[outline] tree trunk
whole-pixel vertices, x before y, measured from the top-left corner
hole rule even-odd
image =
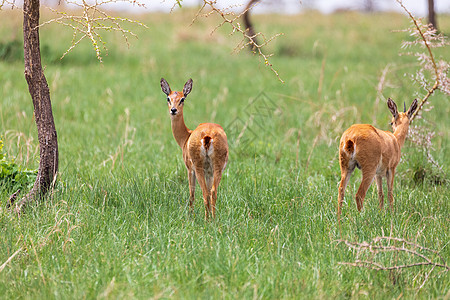
[[[374,0],[365,0],[363,4],[363,10],[366,12],[374,12],[375,10],[375,5]]]
[[[432,25],[436,30],[438,29],[437,24],[436,16],[435,15],[435,11],[434,0],[428,0],[428,22],[432,24]]]
[[[40,51],[39,32],[40,0],[24,0],[24,6],[23,10],[24,16],[23,28],[24,38],[24,54],[25,76],[34,107],[34,115],[38,132],[38,139],[40,147],[40,160],[37,178],[31,191],[25,196],[21,200],[15,209],[18,214],[29,203],[46,194],[52,185],[56,176],[58,168],[58,152],[57,135],[52,112],[49,88],[42,68]]]
[[[250,50],[253,51],[255,50],[255,44],[259,45],[256,38],[256,34],[252,23],[250,19],[250,10],[252,6],[253,5],[260,0],[250,0],[246,7],[244,11],[243,18],[245,26],[247,30],[247,34],[254,44],[249,44]]]

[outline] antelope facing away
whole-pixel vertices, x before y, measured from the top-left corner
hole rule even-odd
[[[356,195],[356,203],[358,211],[362,210],[364,200],[366,193],[374,178],[376,179],[380,209],[384,204],[384,195],[382,185],[382,178],[386,176],[388,192],[388,197],[391,210],[393,210],[393,187],[395,170],[400,160],[401,150],[407,134],[411,117],[417,107],[417,101],[415,99],[406,113],[406,106],[403,112],[398,112],[395,102],[390,97],[387,101],[387,105],[393,116],[391,124],[394,132],[384,131],[378,129],[369,124],[357,124],[353,125],[344,132],[340,140],[339,153],[339,158],[341,173],[341,179],[339,187],[338,202],[338,219],[340,219],[341,210],[345,189],[352,173],[356,167],[362,170],[362,181]]]
[[[190,196],[189,206],[191,211],[193,211],[196,179],[197,179],[203,194],[205,209],[205,220],[211,214],[214,219],[215,215],[215,208],[217,197],[217,192],[220,181],[228,160],[228,148],[227,137],[223,129],[220,125],[211,123],[201,123],[195,130],[191,130],[186,127],[183,116],[183,108],[185,99],[192,89],[193,82],[190,78],[185,84],[182,92],[172,91],[167,81],[162,77],[160,83],[163,92],[167,95],[167,99],[171,121],[172,132],[175,139],[182,150],[183,157],[188,173]]]

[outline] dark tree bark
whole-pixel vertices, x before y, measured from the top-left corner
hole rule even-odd
[[[375,10],[375,5],[374,0],[364,0],[363,5],[363,10],[366,12],[374,12]]]
[[[428,22],[431,23],[436,30],[438,29],[437,24],[437,22],[435,12],[434,0],[428,0]]]
[[[15,209],[18,214],[26,205],[40,197],[44,196],[49,190],[56,177],[58,169],[58,152],[57,135],[53,117],[49,89],[42,67],[41,60],[39,34],[40,0],[24,0],[24,6],[23,10],[24,16],[23,28],[24,38],[24,54],[25,76],[34,107],[34,115],[38,133],[38,139],[40,147],[40,160],[37,178],[32,189],[21,200]]]
[[[254,43],[259,45],[256,38],[256,34],[252,23],[250,19],[250,9],[255,3],[259,1],[260,0],[250,0],[246,7],[245,8],[243,16],[244,25],[245,25],[247,32],[247,34],[253,42]],[[254,44],[249,44],[250,50],[254,52],[255,48]]]

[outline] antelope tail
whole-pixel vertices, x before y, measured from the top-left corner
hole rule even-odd
[[[211,144],[211,142],[212,138],[209,136],[205,136],[203,139],[203,146],[204,146],[206,150],[208,150]]]
[[[344,151],[348,153],[349,154],[353,154],[353,153],[355,149],[355,145],[353,141],[351,140],[347,140],[344,145]]]
[[[208,136],[204,136],[202,140],[202,146],[204,149],[206,157],[212,155],[214,148],[212,143],[213,141],[212,137]]]

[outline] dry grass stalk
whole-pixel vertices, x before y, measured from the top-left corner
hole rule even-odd
[[[387,64],[383,70],[378,83],[377,86],[377,96],[375,101],[374,110],[376,112],[378,111],[378,107],[381,100],[383,99],[383,102],[385,98],[382,93],[385,85],[386,85],[386,77],[390,68],[391,64]],[[376,115],[376,113],[374,113],[373,116],[373,124],[377,124]]]
[[[23,246],[21,247],[8,258],[0,267],[0,272],[2,272],[5,267],[11,262],[13,258],[23,250]]]
[[[136,132],[136,128],[131,126],[130,125],[130,112],[129,108],[125,108],[125,115],[124,119],[125,123],[125,127],[123,137],[120,142],[116,149],[116,151],[112,154],[108,155],[109,157],[100,164],[105,167],[107,162],[111,161],[112,164],[110,169],[114,169],[117,159],[120,158],[121,164],[123,168],[124,156],[125,150],[134,143],[134,140]]]

